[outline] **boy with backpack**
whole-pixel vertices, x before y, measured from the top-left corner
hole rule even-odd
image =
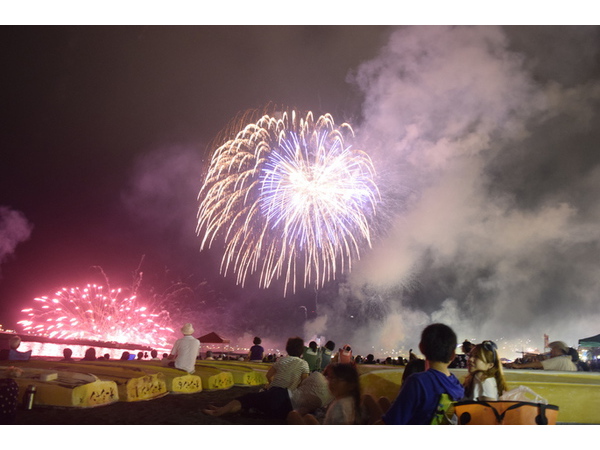
[[[388,411],[382,417],[380,423],[395,425],[407,424],[411,425],[426,424],[431,424],[440,404],[440,399],[444,397],[452,401],[460,401],[464,395],[464,389],[456,377],[447,368],[454,359],[457,342],[457,337],[453,330],[445,324],[431,324],[423,330],[419,348],[426,358],[426,371],[412,374],[404,382],[398,395]]]

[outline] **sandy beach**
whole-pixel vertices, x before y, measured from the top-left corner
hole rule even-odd
[[[119,402],[109,405],[92,408],[82,408],[46,407],[37,406],[30,410],[19,409],[15,425],[280,425],[286,422],[268,419],[258,413],[242,412],[221,418],[214,417],[203,414],[201,410],[211,404],[219,406],[243,394],[260,390],[260,386],[234,386],[229,389],[204,391],[192,394],[169,394],[157,399],[138,402]]]

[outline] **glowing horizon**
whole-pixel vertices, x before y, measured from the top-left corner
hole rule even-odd
[[[148,311],[148,306],[139,304],[136,296],[127,297],[121,296],[122,289],[106,289],[95,284],[89,284],[81,290],[79,287],[63,288],[55,293],[53,297],[45,296],[37,297],[33,300],[41,305],[37,307],[26,308],[21,311],[29,317],[16,323],[23,327],[23,331],[51,338],[72,339],[85,339],[110,342],[142,344],[154,347],[166,346],[171,338],[174,331],[170,325],[167,311],[156,312]]]

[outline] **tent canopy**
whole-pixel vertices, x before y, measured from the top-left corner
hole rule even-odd
[[[230,343],[230,340],[224,339],[214,332],[212,332],[198,338],[198,340],[202,343],[226,344]]]
[[[580,339],[578,344],[582,347],[600,347],[600,334],[598,334],[598,335],[586,338]]]

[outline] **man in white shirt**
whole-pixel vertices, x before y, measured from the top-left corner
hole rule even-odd
[[[519,369],[534,368],[555,371],[577,371],[577,367],[573,362],[571,356],[568,354],[569,348],[563,341],[555,341],[548,344],[551,350],[549,359],[542,361],[534,361],[529,363],[519,364],[513,364],[509,367]]]
[[[199,340],[193,337],[194,329],[191,323],[187,323],[180,329],[184,337],[177,340],[174,345],[168,358],[172,359],[176,360],[168,365],[192,374],[195,372],[195,363],[200,351],[200,344]]]

